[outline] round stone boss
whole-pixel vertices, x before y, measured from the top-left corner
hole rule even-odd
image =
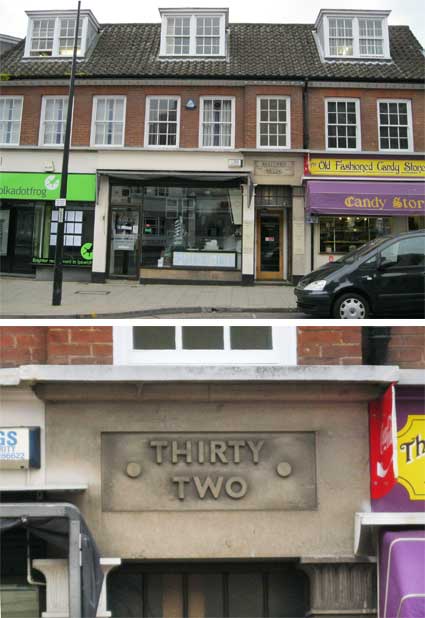
[[[292,466],[287,462],[282,462],[277,465],[277,466],[276,470],[278,475],[284,478],[289,476],[292,472]]]
[[[139,463],[135,462],[129,462],[126,467],[126,474],[131,478],[136,478],[140,476],[142,471],[141,465]]]

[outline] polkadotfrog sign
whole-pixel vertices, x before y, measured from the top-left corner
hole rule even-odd
[[[60,186],[61,174],[31,173],[0,173],[0,199],[33,200],[46,200],[53,201],[60,197]],[[68,176],[67,201],[86,201],[91,202],[95,201],[96,191],[96,174],[71,174]]]

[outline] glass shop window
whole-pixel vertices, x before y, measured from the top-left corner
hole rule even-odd
[[[122,567],[110,573],[108,581],[108,603],[113,615],[123,617],[152,618],[192,616],[198,618],[217,618],[222,615],[231,618],[293,618],[305,616],[308,609],[308,586],[307,577],[292,564],[282,563],[278,566],[258,565],[237,566],[228,564],[205,565],[188,570],[177,565],[172,569],[160,565],[150,570],[137,565]]]
[[[415,231],[425,229],[425,216],[414,216],[408,218],[408,230],[411,231]]]
[[[220,268],[241,269],[242,210],[242,195],[240,187],[225,188],[211,187],[146,187],[143,202],[141,266],[152,268],[171,268],[175,267],[192,268]]]
[[[378,217],[345,217],[320,217],[320,253],[329,254],[343,254],[360,247],[371,240],[391,232],[391,219]]]
[[[84,203],[74,202],[65,209],[64,230],[64,254],[63,261],[64,265],[81,266],[91,266],[93,254],[94,206]],[[57,239],[58,225],[58,210],[52,205],[44,203],[37,203],[35,211],[33,245],[33,264],[53,264],[54,262]]]

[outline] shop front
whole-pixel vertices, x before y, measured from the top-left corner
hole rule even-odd
[[[370,454],[371,476],[371,513],[358,513],[357,526],[358,553],[363,555],[367,553],[378,560],[378,594],[379,614],[380,618],[412,618],[425,615],[425,493],[424,489],[425,467],[425,426],[423,372],[417,371],[420,375],[417,386],[411,378],[399,385],[390,387],[380,399],[370,405]]]
[[[1,174],[0,195],[0,239],[1,271],[6,273],[21,274],[34,274],[39,278],[50,278],[52,273],[51,267],[54,263],[58,221],[58,212],[55,206],[55,199],[59,198],[60,186],[60,174],[28,173],[10,173]],[[65,212],[64,247],[64,256],[63,263],[66,268],[65,278],[87,279],[90,277],[93,254],[93,238],[96,188],[94,174],[70,174],[68,180],[67,206]]]
[[[359,247],[378,236],[425,228],[425,163],[421,161],[378,159],[356,159],[314,158],[306,158],[306,221],[312,227],[311,240],[311,270],[329,261],[333,261],[348,252]]]
[[[107,276],[139,279],[143,282],[150,281],[231,281],[242,282],[243,211],[248,199],[249,174],[185,174],[172,176],[164,173],[133,174],[133,179],[117,175],[109,177],[109,228],[107,248]]]
[[[318,368],[233,366],[123,366],[83,368],[35,368],[31,375],[36,395],[46,405],[46,485],[85,484],[86,490],[70,496],[70,501],[80,510],[94,536],[101,555],[120,558],[107,580],[109,610],[118,618],[134,616],[255,617],[346,615],[352,618],[376,615],[374,577],[375,565],[367,559],[355,558],[352,549],[353,519],[358,506],[368,499],[368,480],[363,471],[368,449],[368,401],[377,397],[396,376],[395,368],[351,367]]]

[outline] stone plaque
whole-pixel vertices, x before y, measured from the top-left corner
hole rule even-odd
[[[294,176],[294,161],[285,161],[274,159],[276,160],[254,160],[254,170],[256,174],[263,176]]]
[[[223,433],[192,433],[188,432],[170,433],[117,433],[102,433],[102,505],[104,511],[267,510],[311,510],[317,507],[316,478],[315,434],[311,432]]]

